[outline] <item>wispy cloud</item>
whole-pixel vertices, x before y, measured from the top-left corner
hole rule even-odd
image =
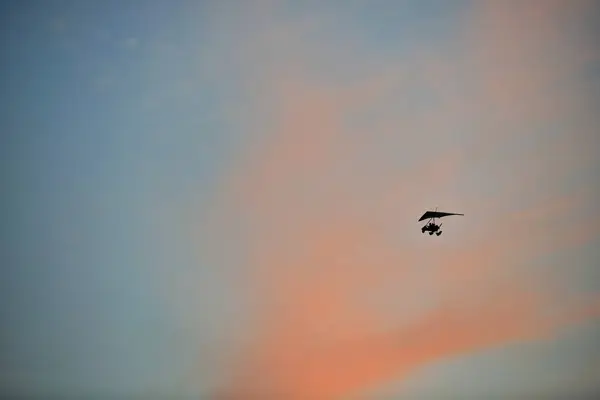
[[[571,48],[569,27],[586,10],[577,4],[556,1],[541,8],[535,2],[484,2],[474,5],[467,23],[453,43],[453,57],[439,56],[434,45],[387,61],[381,68],[369,63],[356,78],[335,79],[340,60],[361,63],[360,51],[332,46],[332,41],[314,42],[310,33],[314,29],[324,32],[319,18],[293,23],[265,2],[250,23],[261,20],[257,34],[247,34],[232,48],[242,65],[238,72],[245,88],[255,91],[249,112],[232,114],[253,138],[220,194],[220,222],[242,229],[246,259],[237,271],[239,285],[253,294],[256,304],[254,325],[248,327],[247,346],[235,360],[223,390],[234,398],[275,395],[287,398],[336,398],[356,393],[391,379],[401,379],[421,366],[451,356],[467,355],[482,349],[555,334],[558,328],[597,316],[596,307],[579,306],[555,316],[548,312],[556,303],[554,284],[532,267],[541,254],[577,246],[590,239],[582,221],[569,226],[552,225],[551,218],[568,218],[594,200],[594,192],[574,197],[561,188],[565,180],[540,183],[540,178],[578,169],[580,162],[574,148],[566,148],[561,166],[554,162],[561,146],[540,153],[536,146],[546,142],[564,143],[565,132],[549,133],[558,126],[570,125],[568,135],[590,142],[590,110],[576,83],[584,46]],[[438,241],[423,241],[415,221],[424,206],[450,205],[468,214]],[[534,159],[539,163],[529,175],[523,173]],[[426,91],[428,100],[416,105],[415,99]],[[395,298],[395,304],[382,305],[381,297]],[[390,318],[389,307],[398,313]]]
[[[56,18],[52,18],[49,22],[49,27],[52,32],[59,34],[63,33],[67,31],[68,26],[66,18],[62,17],[54,17]]]
[[[124,39],[120,41],[120,46],[127,49],[134,49],[138,47],[139,45],[139,39],[135,37],[129,37]]]

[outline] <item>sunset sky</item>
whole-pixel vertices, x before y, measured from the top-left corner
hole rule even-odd
[[[0,314],[1,324],[0,395],[63,396],[222,399],[436,399],[595,398],[600,392],[600,246],[599,236],[600,170],[600,2],[581,0],[467,0],[280,1],[272,0],[22,1],[1,1],[0,147],[3,179]],[[436,208],[466,215],[443,218],[442,236],[422,235],[418,219],[425,210]]]

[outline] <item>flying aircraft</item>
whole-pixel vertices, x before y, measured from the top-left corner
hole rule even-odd
[[[435,222],[435,218],[441,218],[446,216],[457,215],[463,216],[465,214],[441,212],[437,212],[437,207],[435,211],[427,211],[420,217],[419,222],[424,220],[429,219],[428,223],[422,227],[422,233],[429,232],[429,235],[433,235],[434,233],[439,237],[442,233],[441,229],[442,224],[437,225]]]

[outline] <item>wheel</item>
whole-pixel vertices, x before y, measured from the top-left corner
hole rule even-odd
[[[429,232],[429,235],[433,235],[434,232]]]
[[[435,235],[440,236],[442,233],[442,231],[440,231],[435,233],[437,234]]]

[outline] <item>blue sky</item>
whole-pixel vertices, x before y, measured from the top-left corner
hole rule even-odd
[[[53,1],[2,2],[2,83],[0,120],[2,167],[6,188],[2,203],[4,243],[0,308],[3,328],[0,394],[156,394],[210,393],[217,387],[254,390],[282,383],[268,380],[269,355],[314,343],[304,324],[348,323],[327,315],[311,302],[317,282],[327,282],[330,264],[353,253],[354,243],[340,227],[340,250],[326,239],[312,259],[323,275],[310,276],[301,254],[337,221],[353,233],[355,225],[377,226],[379,261],[391,265],[394,259],[435,298],[457,289],[473,304],[486,303],[479,292],[509,276],[545,294],[544,311],[596,301],[598,238],[586,222],[597,201],[597,145],[598,53],[593,44],[597,8],[557,2],[538,8],[530,3],[418,1],[329,2]],[[558,338],[478,353],[469,349],[444,364],[436,359],[414,375],[382,375],[375,384],[362,386],[360,374],[339,387],[295,383],[310,393],[410,393],[418,395],[556,392],[555,380],[571,390],[594,391],[600,367],[594,358],[598,325],[596,321]],[[440,240],[424,240],[414,221],[423,210],[439,205],[477,216],[451,222]],[[262,308],[290,302],[289,318],[313,309],[308,321],[291,323],[297,331],[291,342],[262,343],[260,332],[277,337],[283,323]],[[430,303],[426,295],[394,296],[412,285],[386,269],[385,310]],[[356,284],[338,276],[330,291],[349,298],[340,311],[359,317],[360,312],[349,306],[371,295],[367,286],[352,295],[335,285]],[[254,369],[262,376],[253,387],[235,374]],[[488,267],[481,276],[457,267],[483,261]],[[309,289],[287,288],[287,279],[310,280]],[[354,260],[358,275],[369,281],[371,267]],[[350,322],[344,332],[369,335],[380,328],[363,331]],[[284,365],[280,369],[300,378],[303,370]],[[484,288],[463,285],[463,272]],[[502,234],[519,231],[518,240]],[[381,325],[394,326],[396,316]],[[519,229],[506,225],[516,219]]]
[[[182,373],[175,360],[186,362],[177,345],[177,329],[165,307],[158,272],[176,262],[162,251],[159,213],[193,188],[211,186],[215,179],[226,140],[218,113],[218,96],[208,83],[185,83],[191,94],[181,96],[177,85],[188,80],[199,62],[191,55],[196,44],[188,32],[199,22],[184,15],[192,6],[184,3],[146,2],[143,7],[133,3],[55,2],[3,3],[4,73],[2,132],[4,170],[9,182],[4,211],[8,223],[4,225],[7,248],[3,296],[4,344],[3,391],[129,393],[161,391],[170,392]],[[157,46],[161,39],[166,45],[164,50]]]

